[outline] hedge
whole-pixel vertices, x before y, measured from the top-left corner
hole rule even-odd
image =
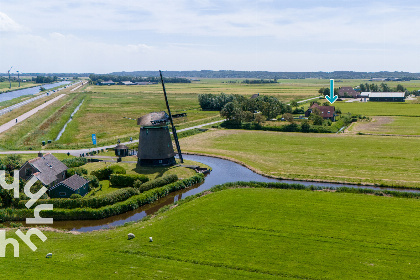
[[[83,165],[87,163],[88,161],[88,159],[80,157],[78,158],[74,158],[64,159],[60,161],[65,164],[68,168],[78,167]]]
[[[178,179],[177,175],[173,174],[171,175],[167,175],[163,177],[157,178],[151,181],[144,183],[139,182],[135,182],[134,187],[139,189],[140,192],[143,192],[169,184],[177,181]]]
[[[54,208],[53,210],[43,211],[40,212],[41,217],[52,218],[56,220],[78,220],[101,219],[127,212],[138,208],[142,206],[153,202],[168,195],[169,193],[190,187],[205,180],[203,174],[196,174],[190,178],[181,180],[162,187],[156,188],[134,196],[126,200],[110,205],[99,208],[78,208],[72,209]],[[33,217],[33,207],[30,209],[13,209],[9,208],[5,209],[0,209],[0,217],[2,217],[3,221],[18,220],[24,220],[28,217]],[[68,200],[67,201],[77,201],[80,199]],[[124,189],[118,190],[123,191]]]
[[[109,180],[111,174],[126,174],[126,170],[122,167],[118,165],[112,165],[96,170],[92,171],[91,174],[92,175],[96,176],[99,180]]]
[[[129,187],[133,187],[135,181],[138,181],[142,183],[149,181],[148,177],[144,175],[137,174],[131,175],[133,174],[128,175],[124,174],[111,174],[110,177],[111,186],[120,188]]]
[[[69,177],[70,177],[76,174],[80,176],[87,175],[88,173],[88,172],[85,168],[81,167],[73,167],[75,168],[70,168],[66,170],[66,176]]]

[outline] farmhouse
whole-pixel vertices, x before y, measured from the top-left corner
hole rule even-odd
[[[38,157],[34,159],[28,161],[20,168],[19,173],[19,178],[26,180],[30,179],[30,177],[35,176],[45,187],[49,188],[62,181],[65,180],[67,166],[60,161],[50,153],[43,155],[40,153]]]
[[[334,122],[335,120],[336,115],[335,112],[335,107],[333,106],[321,106],[316,103],[314,103],[305,113],[305,117],[309,117],[313,112],[316,109],[318,109],[322,118],[325,119],[329,119]]]
[[[369,101],[386,102],[405,102],[405,93],[403,92],[370,92],[369,95]]]
[[[76,174],[59,183],[49,189],[49,195],[50,197],[59,198],[68,198],[73,194],[78,194],[82,196],[86,195],[89,191],[89,181],[86,179]]]
[[[67,166],[51,154],[49,153],[43,155],[39,153],[37,158],[27,161],[19,170],[19,179],[29,180],[34,175],[48,190],[49,196],[52,198],[68,198],[71,194],[76,193],[84,196],[89,190],[88,185],[89,181],[83,178],[78,175],[74,175],[66,179],[66,174]]]
[[[341,97],[348,97],[357,98],[358,96],[358,92],[356,91],[351,87],[340,87],[339,90],[338,96]]]

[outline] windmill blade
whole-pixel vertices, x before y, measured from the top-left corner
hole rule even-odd
[[[181,163],[183,163],[183,159],[180,146],[179,144],[178,137],[176,131],[176,129],[173,123],[173,119],[171,113],[167,97],[166,90],[164,85],[163,76],[161,70],[159,70],[164,94],[166,104],[168,112],[169,118],[171,124],[173,136],[174,138],[178,153]]]

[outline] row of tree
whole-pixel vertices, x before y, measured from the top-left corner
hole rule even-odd
[[[264,84],[277,83],[277,79],[272,79],[274,80],[270,79],[245,79],[247,80],[243,80],[242,83],[247,84]]]
[[[249,99],[251,98],[240,95],[235,95],[222,93],[220,94],[200,94],[198,98],[200,106],[204,110],[213,110],[220,111],[221,116],[225,117],[229,122],[234,123],[248,122],[255,121],[259,123],[267,119],[272,119],[285,113],[292,113],[293,110],[292,106],[286,105],[278,100],[277,97],[260,95],[256,98]],[[293,103],[297,106],[297,103]]]
[[[407,90],[406,89],[403,85],[399,84],[395,87],[391,88],[393,87],[387,86],[389,85],[385,83],[381,83],[378,87],[378,85],[374,83],[369,84],[367,83],[363,84],[360,84],[359,87],[361,92],[404,92]]]
[[[150,77],[128,76],[124,76],[108,74],[99,75],[95,74],[90,74],[92,75],[89,75],[91,85],[92,84],[94,84],[99,83],[105,81],[111,80],[116,83],[118,83],[124,81],[131,81],[132,83],[141,82],[160,82],[160,77]],[[164,78],[164,83],[191,83],[191,80],[185,78],[173,77],[168,77]]]
[[[59,79],[58,78],[57,76],[37,76],[36,78],[34,77],[31,79],[36,83],[50,83],[55,82]]]

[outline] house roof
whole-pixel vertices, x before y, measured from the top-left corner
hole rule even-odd
[[[342,87],[340,88],[339,89],[339,96],[344,96],[346,92],[348,96],[356,97],[358,95],[358,91],[357,93],[352,87]]]
[[[39,171],[34,174],[44,185],[48,185],[57,180],[57,175],[68,169],[66,165],[64,164],[51,154],[49,152],[43,156],[28,161],[29,164]]]
[[[254,99],[258,97],[259,97],[259,93],[255,94],[253,94],[250,98],[250,99]]]
[[[374,97],[375,98],[401,98],[405,97],[405,93],[403,92],[371,92],[369,95],[370,98]]]
[[[121,144],[117,145],[114,149],[115,150],[120,150],[127,149],[128,150],[129,149],[126,145]]]
[[[318,108],[320,110],[322,118],[330,118],[334,117],[335,111],[335,107],[333,106],[321,106],[316,103],[315,103],[310,107],[313,108]]]
[[[54,189],[60,185],[63,185],[68,188],[74,191],[76,191],[87,183],[89,183],[90,182],[86,179],[76,174],[72,176],[50,188],[50,190]]]
[[[165,111],[161,111],[159,112],[153,112],[138,118],[137,123],[137,125],[146,126],[165,126],[166,124],[169,120],[169,116]]]

